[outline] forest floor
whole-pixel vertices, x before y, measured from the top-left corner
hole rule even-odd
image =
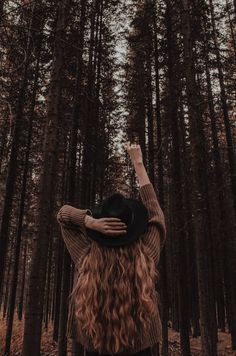
[[[45,327],[43,330],[41,345],[41,356],[57,356],[57,343],[52,339],[53,329],[52,324],[50,323],[47,331]],[[20,356],[21,354],[22,343],[23,333],[23,321],[19,321],[15,316],[14,322],[13,333],[11,345],[11,351],[10,356]],[[218,332],[218,356],[232,355],[236,356],[236,351],[231,350],[230,334],[223,332]],[[174,356],[181,355],[180,348],[180,342],[179,333],[169,329],[169,351],[168,356]],[[198,356],[202,355],[201,348],[201,342],[200,337],[194,338],[190,337],[191,349],[191,354],[194,356]],[[0,311],[0,355],[3,356],[3,348],[5,341],[6,324]],[[71,343],[69,340],[68,345],[68,351],[67,356],[71,356]]]

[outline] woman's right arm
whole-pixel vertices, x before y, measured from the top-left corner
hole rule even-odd
[[[141,151],[140,146],[136,144],[131,145],[127,144],[127,149],[134,167],[139,182],[140,190],[140,194],[141,200],[148,212],[148,217],[149,217],[147,229],[144,235],[143,240],[149,248],[150,254],[154,260],[156,265],[159,263],[160,253],[164,245],[166,238],[166,230],[164,213],[163,212],[158,201],[156,193],[152,184],[149,178],[142,160],[142,155]]]
[[[166,230],[164,214],[161,208],[155,191],[153,185],[150,181],[144,165],[143,164],[133,165],[136,172],[139,183],[140,189],[140,195],[142,203],[143,203],[148,211],[149,220],[148,225],[148,234],[156,232],[159,232],[160,236],[160,250],[163,246],[166,238]],[[152,238],[149,237],[151,241]]]
[[[144,165],[143,162],[142,154],[141,149],[139,144],[130,144],[128,141],[127,144],[125,146],[127,150],[137,175],[139,181],[139,185],[140,187],[146,184],[149,184],[150,182],[149,178]]]
[[[139,185],[140,189],[143,185],[147,184],[150,184],[150,180],[147,173],[144,165],[143,162],[134,162],[133,164],[136,172],[137,177],[138,177]]]

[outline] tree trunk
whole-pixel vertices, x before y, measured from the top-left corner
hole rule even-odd
[[[79,50],[77,51],[76,76],[76,81],[72,117],[72,130],[70,142],[70,154],[69,152],[70,168],[68,174],[68,198],[70,203],[73,204],[76,199],[75,192],[76,194],[76,176],[78,178],[76,173],[77,159],[78,128],[83,126],[80,122],[83,118],[81,109],[82,103],[82,86],[84,74],[83,52],[84,48],[84,38],[86,18],[86,1],[82,0],[80,6],[81,6],[80,15],[80,22],[77,35],[78,37],[78,41],[77,45]],[[60,322],[60,326],[59,351],[58,356],[63,354],[64,350],[66,350],[66,341],[65,337],[68,313],[67,299],[70,292],[70,286],[68,282],[70,279],[70,273],[73,279],[72,269],[70,269],[70,262],[71,260],[67,250],[64,250],[63,259],[63,266],[61,295]]]
[[[81,191],[81,201],[82,205],[88,204],[90,203],[91,185],[93,170],[92,164],[93,160],[93,155],[95,152],[96,148],[94,144],[94,119],[93,112],[94,114],[95,96],[95,83],[94,62],[96,55],[94,48],[95,34],[95,22],[99,7],[99,1],[95,0],[92,8],[91,19],[90,37],[89,56],[87,72],[87,80],[86,97],[85,102],[86,106],[84,112],[85,117],[84,120],[85,125],[84,136],[86,144],[84,146],[84,150],[82,166],[82,182],[81,184],[83,188]]]
[[[37,14],[38,8],[41,2],[32,4],[33,5],[28,34],[27,43],[27,47],[25,53],[25,59],[23,68],[23,72],[18,96],[16,111],[15,123],[9,163],[8,172],[6,183],[6,192],[4,202],[2,220],[0,230],[1,228],[0,235],[0,295],[3,286],[4,270],[7,248],[8,236],[11,218],[12,205],[15,188],[15,183],[18,170],[18,161],[20,142],[22,130],[24,130],[24,106],[26,94],[29,78],[29,72],[31,57],[31,53],[33,45],[33,32],[32,25],[33,27],[34,18]]]
[[[178,108],[179,88],[178,69],[179,65],[178,60],[178,55],[176,49],[176,36],[172,26],[174,22],[175,18],[172,13],[173,4],[167,0],[166,15],[167,36],[168,72],[168,91],[169,95],[167,112],[170,125],[172,140],[171,151],[171,159],[172,177],[173,181],[172,185],[173,193],[173,211],[174,241],[174,247],[177,256],[176,275],[178,290],[178,305],[180,332],[180,337],[181,349],[182,355],[191,356],[189,336],[189,316],[188,293],[186,279],[186,273],[187,269],[186,260],[186,248],[185,243],[186,237],[186,233],[183,228],[184,224],[183,217],[184,217],[183,210],[182,173],[182,160],[180,152],[179,132],[178,123]]]
[[[12,332],[16,295],[18,277],[19,267],[19,262],[21,245],[22,225],[24,215],[27,180],[28,173],[29,167],[29,161],[31,146],[34,115],[35,104],[38,82],[39,68],[39,64],[40,50],[39,50],[35,76],[34,81],[32,98],[32,102],[30,110],[30,115],[28,133],[27,141],[26,152],[22,182],[22,187],[20,201],[20,208],[16,236],[16,241],[14,261],[13,269],[13,276],[10,288],[11,288],[9,304],[9,313],[7,323],[7,328],[5,341],[5,345],[4,356],[10,355],[10,347]]]
[[[218,241],[216,245],[218,248],[218,260],[217,267],[219,268],[225,262],[225,283],[220,283],[217,288],[220,302],[221,300],[221,305],[218,304],[218,308],[223,308],[224,302],[223,285],[228,290],[224,292],[229,295],[230,303],[226,302],[226,307],[228,311],[230,328],[231,332],[232,349],[236,349],[236,294],[233,282],[236,277],[234,271],[236,271],[236,254],[233,252],[236,251],[234,231],[234,226],[235,222],[232,222],[225,208],[229,204],[226,200],[226,194],[224,194],[225,186],[219,149],[218,136],[217,132],[216,119],[214,108],[210,74],[209,71],[209,57],[208,59],[209,48],[207,48],[207,41],[205,36],[205,45],[204,49],[207,85],[209,109],[211,124],[211,129],[213,144],[213,156],[215,167],[215,173],[216,187],[218,202],[215,214],[218,216],[219,226]],[[223,315],[220,325],[224,330],[224,311],[222,311]],[[229,252],[226,259],[222,253],[225,249]],[[226,236],[224,240],[222,240],[222,236]],[[220,277],[220,272],[216,274]]]
[[[207,190],[205,173],[205,169],[207,160],[202,127],[202,115],[200,109],[200,105],[199,91],[196,85],[193,54],[193,44],[191,34],[191,24],[190,5],[188,0],[182,0],[181,16],[184,51],[184,62],[186,70],[186,87],[188,104],[190,131],[190,139],[192,150],[193,188],[193,199],[194,219],[196,235],[197,260],[198,272],[199,299],[200,303],[200,322],[202,347],[204,356],[213,356],[217,355],[216,338],[217,332],[215,311],[213,307],[214,299],[211,301],[212,295],[211,266],[209,265],[210,237],[208,229],[209,219],[207,201]]]
[[[157,183],[159,195],[160,204],[164,207],[164,184],[163,161],[162,138],[162,121],[160,99],[159,67],[159,53],[157,37],[158,34],[157,29],[157,15],[156,2],[153,5],[153,32],[154,54],[155,82],[155,92],[156,106],[155,110],[156,124],[156,133],[157,143],[155,146],[155,157],[154,166],[157,166],[157,177],[158,175]],[[167,286],[166,256],[165,247],[164,248],[161,255],[159,264],[160,280],[160,289],[161,307],[160,314],[161,312],[162,328],[162,345],[161,354],[165,356],[168,352],[168,336],[169,304]],[[159,343],[157,353],[155,354],[159,355]],[[155,174],[156,177],[156,171]]]
[[[35,356],[40,356],[41,330],[42,326],[43,308],[46,268],[47,254],[50,235],[50,228],[52,217],[52,200],[49,198],[54,196],[54,177],[57,165],[56,156],[57,144],[58,136],[59,110],[61,86],[62,81],[61,78],[63,70],[63,54],[64,44],[62,40],[64,38],[66,23],[66,14],[71,0],[59,1],[58,19],[57,22],[57,35],[55,39],[55,45],[51,76],[51,81],[48,98],[48,107],[46,128],[43,147],[44,153],[44,157],[41,177],[40,178],[39,207],[37,225],[37,234],[33,251],[32,261],[29,280],[29,284],[25,315],[25,324],[23,346],[22,356],[34,355]]]
[[[236,162],[235,157],[233,137],[232,138],[231,128],[228,110],[226,90],[225,86],[222,66],[216,33],[215,17],[214,13],[214,9],[213,5],[212,0],[209,0],[213,33],[214,46],[217,63],[217,68],[219,77],[220,91],[220,95],[224,121],[225,129],[227,143],[228,161],[229,159],[230,172],[231,184],[234,207],[235,219],[236,217]],[[236,334],[236,329],[235,331]],[[236,324],[235,327],[236,328]]]

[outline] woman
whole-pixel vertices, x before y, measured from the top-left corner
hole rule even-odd
[[[147,225],[144,232],[132,243],[114,248],[109,248],[98,243],[88,236],[88,231],[94,230],[98,234],[106,235],[109,240],[125,238],[127,231],[127,223],[116,217],[106,217],[98,218],[94,217],[90,209],[78,209],[68,205],[63,205],[56,216],[61,227],[62,235],[75,266],[73,290],[70,296],[70,305],[67,329],[67,336],[75,339],[84,346],[85,354],[89,356],[103,354],[118,354],[151,355],[152,348],[161,340],[162,333],[159,309],[160,302],[159,295],[154,288],[159,276],[157,267],[166,237],[166,231],[164,215],[157,198],[153,185],[150,181],[143,163],[140,145],[127,143],[126,147],[138,178],[141,201],[147,212]]]

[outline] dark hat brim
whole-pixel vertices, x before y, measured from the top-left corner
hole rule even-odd
[[[131,223],[127,225],[127,234],[122,234],[118,236],[112,236],[106,235],[100,232],[86,227],[86,232],[89,237],[104,246],[111,247],[118,247],[130,244],[139,238],[146,230],[148,222],[148,212],[145,206],[140,201],[128,198],[125,198],[128,206],[132,210],[133,214],[133,219]],[[100,204],[91,209],[93,217],[98,219],[106,216],[102,216],[102,204]]]

